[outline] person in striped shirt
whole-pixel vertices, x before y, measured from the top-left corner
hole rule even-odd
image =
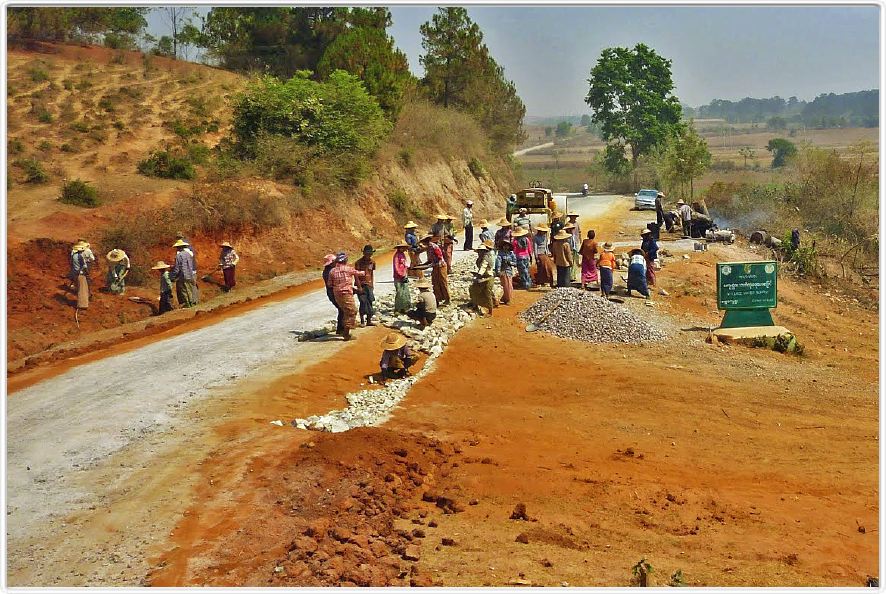
[[[354,277],[364,278],[366,273],[348,265],[348,258],[345,252],[339,252],[336,256],[335,265],[330,271],[327,283],[332,290],[337,304],[341,310],[342,314],[343,328],[340,334],[345,341],[352,340],[351,331],[356,325],[357,308],[354,301]]]

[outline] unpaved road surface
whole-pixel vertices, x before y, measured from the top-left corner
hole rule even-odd
[[[698,333],[677,334],[662,346],[581,345],[542,334],[527,335],[515,315],[542,294],[518,292],[515,304],[460,331],[429,376],[417,384],[386,427],[332,435],[304,432],[268,424],[337,409],[376,367],[383,328],[358,330],[356,342],[297,342],[295,332],[324,325],[333,313],[323,291],[275,303],[205,328],[83,366],[10,395],[8,406],[9,585],[105,585],[516,584],[627,585],[632,564],[645,555],[663,575],[681,567],[693,585],[860,585],[865,573],[877,573],[877,375],[876,314],[785,280],[775,320],[795,330],[810,352],[806,358],[706,344]],[[655,299],[655,308],[626,304],[679,328],[714,324],[712,261],[757,256],[734,246],[669,262],[658,278],[671,297]],[[601,240],[629,241],[650,215],[630,211],[626,197],[569,197],[569,209],[581,212],[583,229],[596,228]],[[429,488],[452,497],[461,510],[421,502]],[[382,256],[376,277],[380,294],[391,290],[389,262]],[[507,520],[515,504],[526,503],[531,522]],[[350,532],[334,535],[311,523],[325,518]]]
[[[188,413],[203,406],[206,399],[220,391],[236,393],[241,382],[251,383],[281,367],[333,355],[341,346],[335,337],[321,344],[298,342],[298,333],[323,328],[334,312],[324,292],[320,290],[288,300],[269,304],[235,317],[227,317],[222,322],[155,342],[124,353],[75,367],[61,374],[18,391],[7,400],[7,532],[13,564],[20,548],[31,550],[42,534],[64,527],[63,517],[79,510],[94,508],[107,496],[106,485],[85,482],[86,472],[101,473],[112,457],[151,438],[179,430]],[[597,216],[622,199],[616,196],[600,196],[578,202],[570,196],[570,204],[590,216]],[[380,297],[393,291],[391,261],[388,255],[377,257],[376,294]],[[145,467],[156,457],[157,443],[146,447],[127,462],[127,466]],[[454,253],[455,260],[474,255],[457,249]]]

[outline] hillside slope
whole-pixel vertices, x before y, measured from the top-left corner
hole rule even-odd
[[[122,327],[150,316],[150,308],[101,291],[106,270],[103,254],[113,246],[107,238],[110,231],[127,240],[141,227],[148,236],[137,239],[146,248],[130,255],[140,274],[133,274],[126,296],[156,297],[156,280],[144,273],[148,265],[158,259],[171,260],[175,230],[184,231],[196,246],[200,275],[215,267],[219,240],[231,240],[241,255],[237,292],[247,296],[253,283],[294,271],[318,271],[323,254],[339,249],[356,250],[367,242],[383,249],[401,238],[401,226],[409,217],[429,226],[429,216],[441,210],[457,215],[464,199],[474,199],[479,217],[499,210],[512,181],[506,168],[486,160],[488,172],[469,167],[473,155],[422,145],[422,138],[412,142],[400,130],[395,144],[381,147],[370,177],[353,190],[313,189],[309,192],[281,182],[264,179],[248,169],[226,180],[202,170],[195,182],[155,179],[138,174],[136,167],[150,152],[176,140],[174,127],[187,124],[204,130],[192,139],[214,147],[229,131],[231,114],[227,101],[247,80],[239,75],[203,66],[127,52],[69,46],[43,46],[39,52],[15,50],[8,52],[10,97],[9,128],[11,184],[8,189],[8,361],[15,362],[46,349],[102,329]],[[99,259],[92,276],[93,300],[89,310],[81,314],[78,327],[74,322],[73,297],[65,282],[69,245],[81,236],[90,241]],[[103,204],[94,210],[63,204],[57,200],[65,179],[87,179],[97,187]],[[33,158],[49,177],[43,183],[27,183],[25,161]],[[201,298],[211,304],[220,293],[217,282],[200,282]],[[193,218],[170,218],[170,204],[184,205]]]

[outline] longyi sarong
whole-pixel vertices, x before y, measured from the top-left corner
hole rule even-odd
[[[342,313],[342,323],[344,328],[349,330],[356,328],[357,307],[354,300],[354,295],[351,293],[335,293],[335,300]]]
[[[585,284],[592,282],[596,282],[598,279],[598,272],[597,263],[594,258],[582,257],[581,282]]]
[[[77,278],[77,308],[82,309],[87,309],[89,306],[89,289],[87,275],[80,274]]]
[[[543,254],[539,254],[537,257],[536,268],[536,285],[541,286],[547,284],[553,288],[555,286],[556,278],[556,273],[553,259],[549,255]]]
[[[436,266],[432,268],[432,276],[431,274],[433,292],[438,304],[438,305],[450,302],[450,296],[448,286],[448,281],[446,267],[445,265],[443,266]]]

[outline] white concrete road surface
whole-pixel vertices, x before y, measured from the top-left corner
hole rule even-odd
[[[524,155],[532,151],[553,146],[554,146],[554,142],[548,142],[543,144],[537,145],[516,151],[512,155],[516,157]]]
[[[109,456],[150,433],[172,427],[183,406],[198,404],[216,387],[232,385],[261,373],[280,360],[297,358],[304,344],[297,341],[297,333],[322,327],[335,315],[324,291],[320,290],[284,301],[271,303],[219,323],[158,341],[134,350],[82,365],[13,394],[7,398],[7,518],[10,549],[50,515],[71,512],[101,494],[77,492],[70,477],[80,469],[102,464]],[[591,218],[616,205],[627,210],[630,202],[620,196],[595,196],[584,198],[574,195],[568,198],[569,208]],[[393,291],[391,261],[384,256],[376,273],[378,296]],[[456,245],[455,259],[473,256],[473,252],[462,252]],[[565,202],[565,194],[556,198]]]

